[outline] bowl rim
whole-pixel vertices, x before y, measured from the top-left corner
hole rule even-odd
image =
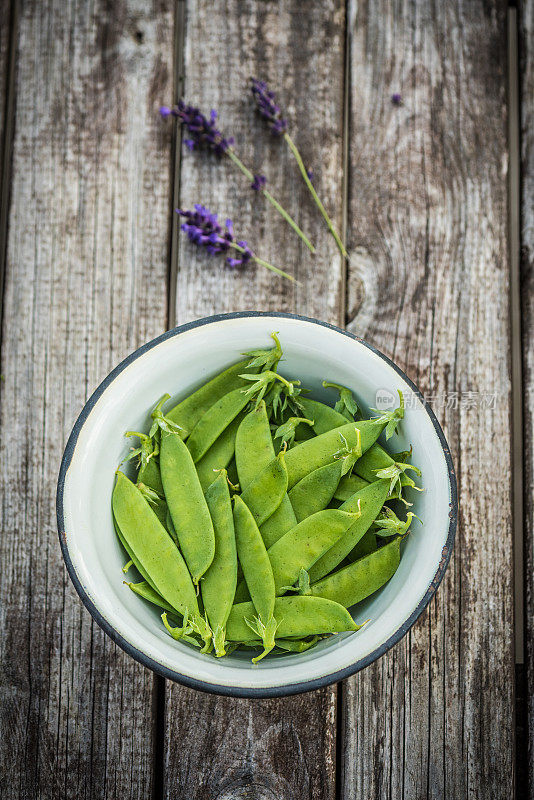
[[[253,311],[242,311],[208,316],[177,326],[142,345],[126,357],[107,375],[90,396],[75,422],[64,450],[58,478],[56,498],[56,510],[59,540],[67,571],[82,602],[98,625],[129,655],[144,666],[161,676],[191,688],[208,693],[239,698],[265,698],[289,696],[315,690],[338,682],[358,672],[378,659],[403,638],[426,608],[437,590],[450,560],[455,538],[458,516],[457,482],[449,446],[442,429],[434,413],[416,385],[390,358],[361,337],[330,323],[306,316],[285,312]],[[450,490],[450,504],[448,533],[437,569],[425,593],[411,614],[388,639],[373,651],[347,667],[303,682],[269,687],[251,687],[226,686],[197,679],[164,666],[128,642],[106,619],[86,593],[78,577],[69,553],[65,530],[63,501],[66,475],[72,459],[80,432],[94,406],[106,389],[125,368],[142,355],[164,341],[192,329],[225,320],[243,318],[287,318],[310,323],[328,328],[362,344],[396,371],[418,397],[430,419],[437,435],[446,461]]]

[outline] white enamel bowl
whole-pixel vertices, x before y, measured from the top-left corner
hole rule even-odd
[[[446,569],[453,544],[457,517],[456,483],[450,453],[439,423],[411,381],[387,358],[360,339],[325,323],[291,315],[260,313],[240,313],[207,318],[177,328],[144,345],[115,368],[93,394],[77,420],[65,450],[58,483],[57,512],[60,543],[69,574],[81,598],[98,624],[129,654],[159,674],[198,689],[235,696],[254,697],[280,696],[310,690],[340,680],[371,663],[402,638],[430,601]],[[179,400],[250,349],[270,346],[269,333],[278,330],[284,351],[281,373],[298,378],[319,399],[328,395],[320,385],[324,378],[350,387],[367,408],[385,404],[400,388],[406,396],[406,411],[400,434],[389,441],[394,452],[413,446],[414,462],[422,469],[425,491],[414,496],[414,510],[425,524],[414,523],[404,543],[400,567],[387,585],[353,610],[356,621],[371,620],[359,632],[331,637],[305,653],[269,657],[253,667],[248,654],[235,653],[219,660],[169,638],[160,621],[158,611],[125,587],[121,570],[126,558],[114,534],[111,512],[111,496],[116,466],[129,450],[123,431],[143,429],[152,405],[166,391]]]

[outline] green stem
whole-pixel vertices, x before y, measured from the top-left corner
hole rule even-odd
[[[343,257],[347,258],[347,252],[343,243],[317,194],[309,177],[300,153],[295,144],[287,132],[283,135],[296,160],[303,178],[333,237]]]
[[[274,266],[253,254],[252,253],[252,257],[255,262],[267,268],[277,274],[290,280],[300,286],[300,284],[293,276]],[[242,247],[236,243],[232,242],[233,243],[228,243],[232,248],[242,253],[246,252],[245,248]]]
[[[270,193],[265,189],[260,190],[263,195],[276,209],[297,234],[312,253],[316,252],[314,247],[304,233],[293,219]],[[250,181],[254,181],[254,175],[243,163],[238,157],[232,148],[228,148],[226,152],[230,158],[242,172]]]

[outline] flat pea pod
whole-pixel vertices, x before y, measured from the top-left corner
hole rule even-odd
[[[237,552],[232,509],[226,470],[222,470],[206,491],[205,496],[213,523],[215,536],[215,556],[201,582],[201,594],[205,612],[213,632],[213,641],[217,657],[225,655],[225,625],[233,603],[237,581]]]
[[[250,638],[250,630],[255,630],[262,640],[264,645],[264,651],[258,659],[267,654],[274,646],[274,637],[276,630],[276,623],[274,619],[275,591],[275,586],[272,568],[264,543],[259,530],[250,511],[239,495],[235,495],[234,500],[234,521],[237,551],[246,582],[257,616],[254,622],[256,628],[250,627],[246,638]]]
[[[222,397],[205,412],[191,432],[187,441],[188,448],[195,463],[199,461],[223,432],[245,407],[249,403],[249,399],[241,388],[237,388]]]
[[[377,550],[378,545],[377,540],[377,536],[373,530],[369,529],[366,532],[355,546],[350,552],[346,558],[351,562],[355,561]]]
[[[262,401],[255,409],[247,414],[239,427],[236,438],[235,455],[239,482],[243,492],[251,482],[275,457],[274,447],[265,403]],[[270,546],[285,533],[296,525],[297,521],[290,501],[286,494],[275,512],[261,526],[261,531],[266,547]]]
[[[397,569],[400,562],[400,545],[401,537],[393,540],[383,547],[311,585],[312,596],[324,598],[335,601],[348,608],[365,599],[383,586],[393,575]]]
[[[304,596],[286,596],[275,599],[274,614],[278,622],[277,634],[279,638],[297,637],[302,638],[309,636],[350,631],[356,631],[361,627],[356,624],[346,609],[340,604],[322,597]],[[246,602],[233,605],[227,623],[227,640],[232,641],[247,641],[250,637],[250,628],[246,621],[252,619],[254,615],[254,606],[252,602]]]
[[[328,431],[310,440],[302,442],[289,450],[286,456],[286,465],[288,470],[289,484],[290,489],[312,471],[333,461],[336,454],[340,448],[340,442],[344,440],[350,449],[361,445],[362,454],[371,447],[380,435],[386,424],[383,420],[366,420],[347,424]]]
[[[277,638],[275,641],[275,647],[281,650],[289,652],[304,652],[312,647],[320,640],[321,636],[313,636],[306,639],[281,639]],[[254,649],[263,647],[261,640],[252,640],[239,643],[239,647],[250,648]]]
[[[118,538],[133,564],[145,582],[148,582],[155,591],[155,587],[148,574],[141,563],[140,563],[135,554],[122,534],[114,515],[113,516],[113,524]]]
[[[254,478],[271,462],[275,455],[268,416],[265,403],[262,399],[259,405],[246,415],[239,426],[236,436],[235,445],[235,459],[241,490],[244,491]]]
[[[232,390],[245,387],[247,382],[238,376],[247,370],[248,358],[229,367],[214,377],[172,408],[165,416],[181,427],[180,436],[184,439],[190,433],[207,410],[226,394]],[[256,370],[248,370],[253,372]]]
[[[160,469],[167,503],[180,547],[196,585],[213,561],[215,548],[215,539],[212,521],[190,452],[180,436],[174,432],[169,433],[162,431],[160,446]]]
[[[141,465],[137,477],[137,481],[142,483],[159,494],[163,494],[163,487],[160,473],[159,464],[156,458],[152,456],[146,463]]]
[[[354,474],[349,474],[342,477],[334,494],[334,498],[343,502],[347,500],[362,489],[369,485],[370,482]],[[373,479],[374,482],[376,480],[376,476]]]
[[[310,581],[314,583],[335,569],[351,551],[364,535],[378,515],[387,497],[389,490],[389,480],[379,480],[369,485],[343,503],[339,511],[353,512],[358,508],[362,514],[348,530],[309,570]]]
[[[200,460],[196,464],[197,473],[203,490],[206,491],[210,484],[216,479],[218,470],[227,468],[234,457],[236,433],[242,418],[240,414],[234,421],[222,432]]]
[[[307,517],[327,507],[336,493],[341,477],[343,465],[340,459],[315,470],[307,475],[290,490],[289,496],[297,521],[300,522]]]
[[[303,407],[305,415],[314,420],[313,428],[316,434],[319,435],[333,429],[346,425],[348,421],[346,417],[327,404],[307,398],[299,397],[299,401]]]
[[[146,581],[135,583],[127,582],[123,582],[135,593],[144,599],[157,606],[171,613],[176,613],[175,609]]]
[[[241,497],[251,512],[257,525],[260,526],[276,511],[287,492],[288,479],[284,452],[280,452],[248,485],[246,489],[242,492]]]
[[[306,518],[269,548],[268,555],[272,568],[275,584],[276,593],[281,595],[283,587],[291,586],[298,580],[300,569],[309,571],[315,562],[337,542],[358,519],[359,513],[350,513],[340,510],[323,510]]]
[[[122,473],[118,471],[112,499],[114,515],[121,533],[143,568],[157,592],[177,611],[183,615],[188,611],[191,615],[198,614],[196,594],[186,565],[179,551],[136,486]]]

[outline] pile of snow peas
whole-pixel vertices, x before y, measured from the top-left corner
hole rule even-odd
[[[421,473],[409,460],[412,452],[390,454],[379,440],[389,441],[404,414],[403,396],[399,391],[400,406],[364,419],[350,389],[327,381],[322,384],[339,395],[334,407],[308,397],[299,380],[288,380],[277,371],[283,353],[277,334],[273,332],[274,347],[249,351],[244,359],[224,370],[164,413],[170,395],[164,395],[155,405],[147,432],[127,431],[126,436],[137,440],[125,460],[136,465],[135,482],[118,468],[111,500],[116,533],[129,559],[122,572],[135,568],[141,580],[125,582],[133,592],[161,609],[163,626],[173,638],[221,658],[239,647],[258,651],[251,660],[255,664],[269,653],[304,652],[324,637],[360,629],[348,610],[381,588],[394,575],[401,558],[401,544],[415,515],[408,510],[402,520],[399,509],[411,505],[405,492],[419,488],[407,472]]]

